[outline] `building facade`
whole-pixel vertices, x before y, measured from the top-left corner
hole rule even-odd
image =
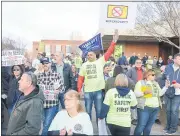
[[[82,41],[68,40],[43,40],[39,41],[34,41],[33,44],[33,59],[37,57],[38,52],[46,52],[47,56],[51,56],[50,55],[55,53],[56,52],[63,52],[65,56],[66,55],[73,53],[78,52],[80,53],[80,49],[77,47],[86,41]],[[39,46],[41,42],[42,43],[43,43],[44,48],[40,50]]]

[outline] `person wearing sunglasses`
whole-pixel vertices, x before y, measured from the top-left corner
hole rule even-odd
[[[143,80],[137,82],[136,86],[135,84],[135,89],[134,91],[137,98],[138,102],[137,108],[138,122],[135,129],[134,134],[135,135],[141,135],[142,131],[143,133],[143,135],[150,135],[151,129],[157,117],[157,115],[159,111],[159,107],[163,108],[162,107],[162,104],[160,98],[163,94],[164,95],[169,85],[167,82],[165,86],[162,90],[159,85],[155,80],[155,72],[151,69],[147,71],[146,71],[143,76]]]
[[[14,105],[18,97],[19,94],[20,96],[20,91],[18,90],[19,86],[18,81],[19,81],[21,77],[24,72],[24,69],[22,65],[16,65],[12,66],[12,70],[11,68],[12,73],[10,77],[9,83],[9,87],[7,99],[8,112],[9,114],[10,115]]]
[[[62,76],[58,73],[52,70],[51,67],[51,63],[48,57],[44,57],[41,61],[41,64],[42,62],[44,72],[37,75],[37,83],[42,91],[44,95],[45,99],[44,106],[44,118],[42,134],[43,136],[47,135],[48,130],[51,123],[53,119],[57,113],[59,109],[59,99],[58,97],[60,93],[64,93],[65,91],[64,83],[63,80]]]

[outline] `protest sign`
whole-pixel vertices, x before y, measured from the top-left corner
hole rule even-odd
[[[19,50],[5,50],[3,51],[2,52],[2,66],[8,66],[19,65],[24,63],[24,57],[23,53],[24,55],[23,51]]]
[[[120,29],[129,28],[134,28],[136,16],[137,4],[132,2],[101,2],[100,13],[99,27],[102,28]]]
[[[118,58],[122,55],[122,45],[116,45],[115,48],[114,53],[114,57],[117,62]]]
[[[79,46],[79,47],[82,51],[83,53],[83,57],[85,57],[89,51],[94,51],[103,50],[101,38],[101,34],[100,33],[98,34],[89,40]]]

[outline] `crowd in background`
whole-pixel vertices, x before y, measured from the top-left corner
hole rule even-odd
[[[115,60],[112,54],[114,50],[115,44],[112,42],[107,52],[100,57],[96,59],[96,54],[92,51],[88,53],[87,58],[83,59],[78,53],[70,56],[65,56],[61,53],[57,52],[49,57],[44,53],[39,52],[36,59],[31,62],[28,58],[25,63],[21,65],[16,65],[9,68],[5,67],[2,67],[2,108],[7,108],[10,118],[8,126],[7,134],[24,135],[38,134],[47,135],[63,135],[67,134],[72,135],[80,134],[93,135],[93,130],[91,121],[92,117],[92,106],[94,103],[96,114],[96,121],[106,118],[106,122],[112,135],[129,135],[130,133],[131,124],[136,125],[134,135],[149,135],[154,122],[161,124],[159,119],[161,107],[164,106],[166,110],[166,115],[167,123],[165,129],[166,134],[174,134],[177,130],[179,117],[180,97],[180,54],[171,57],[170,55],[166,65],[162,57],[157,58],[157,56],[152,57],[145,53],[144,57],[142,58],[134,53],[128,59],[123,52],[119,59]],[[83,109],[80,100],[82,94],[85,102],[85,112]],[[31,90],[29,94],[25,95],[27,90]],[[24,80],[28,79],[28,83],[24,84]],[[22,105],[26,102],[26,107]],[[34,89],[37,93],[33,94]],[[3,122],[3,113],[2,115],[2,124]],[[39,109],[35,104],[39,105]],[[40,116],[33,117],[38,114]],[[170,91],[173,93],[166,93]],[[32,76],[35,75],[36,79]]]

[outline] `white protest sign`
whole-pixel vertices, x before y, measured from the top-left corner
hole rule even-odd
[[[136,15],[137,5],[136,3],[132,2],[101,2],[100,9],[100,13],[99,28],[103,28],[118,29],[134,28],[135,24]]]
[[[24,60],[24,56],[23,53],[24,55],[23,51],[19,50],[6,50],[2,51],[2,66],[10,66],[23,64],[25,59]]]

